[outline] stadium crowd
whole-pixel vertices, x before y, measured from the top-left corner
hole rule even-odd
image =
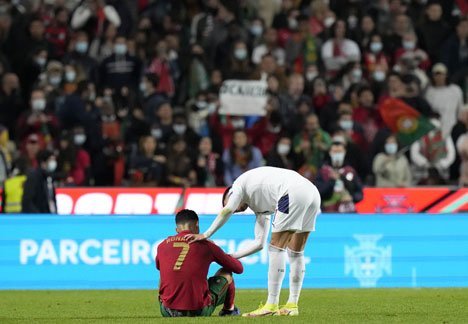
[[[70,0],[0,0],[0,182],[38,166],[37,153],[45,149],[55,152],[58,161],[49,168],[60,186],[227,186],[244,171],[262,165],[268,165],[294,169],[315,182],[326,196],[342,201],[362,199],[361,185],[401,187],[416,185],[468,184],[468,107],[463,108],[468,95],[468,3],[463,0],[428,1],[424,0],[242,0],[136,0]],[[268,81],[267,116],[231,116],[219,114],[219,89],[226,79]],[[402,147],[383,121],[377,107],[387,97],[398,97],[432,121],[436,128],[407,148]]]

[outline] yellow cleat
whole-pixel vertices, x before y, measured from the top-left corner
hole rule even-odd
[[[243,317],[251,317],[270,316],[275,315],[278,311],[278,305],[272,304],[268,304],[263,305],[261,303],[258,309],[251,312],[242,314]]]
[[[297,304],[289,303],[288,303],[285,305],[280,307],[280,308],[276,313],[275,315],[280,316],[297,316],[299,315],[298,306]]]

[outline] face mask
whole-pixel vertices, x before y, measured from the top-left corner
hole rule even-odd
[[[152,137],[157,138],[155,139],[160,139],[162,136],[162,130],[160,129],[152,129],[151,132]]]
[[[318,76],[318,73],[315,71],[311,71],[306,73],[306,78],[308,81],[312,81],[314,78]]]
[[[96,98],[96,94],[94,93],[90,93],[88,97],[88,100],[93,102]]]
[[[67,71],[65,74],[65,78],[67,82],[71,82],[75,81],[76,77],[76,72],[74,71]]]
[[[333,17],[328,17],[324,19],[324,22],[323,22],[326,28],[330,28],[334,23],[335,22],[335,18]]]
[[[57,167],[57,161],[55,160],[51,160],[47,162],[47,166],[46,167],[48,172],[51,173],[55,171]]]
[[[298,27],[298,23],[296,19],[292,18],[291,18],[289,19],[288,20],[288,25],[289,29],[294,30]]]
[[[146,90],[146,84],[143,82],[142,81],[139,85],[139,87],[140,91],[144,93]]]
[[[83,145],[86,141],[86,135],[84,134],[75,134],[74,137],[74,144],[77,145]]]
[[[378,52],[382,51],[383,47],[383,44],[380,42],[372,42],[370,45],[370,50],[374,53],[378,53]]]
[[[332,142],[336,142],[346,144],[346,140],[345,137],[341,136],[335,136],[332,138]]]
[[[360,81],[362,77],[362,70],[358,69],[353,69],[351,75],[352,75],[352,79],[356,82]]]
[[[37,57],[35,60],[36,64],[40,66],[41,68],[45,66],[46,62],[46,59],[42,57]]]
[[[403,41],[403,45],[404,49],[408,50],[412,50],[414,49],[416,44],[415,43],[414,41]]]
[[[239,60],[243,60],[246,59],[247,55],[247,50],[244,48],[237,48],[236,50],[235,48],[234,54],[235,58]]]
[[[286,144],[278,144],[277,149],[277,153],[280,155],[285,155],[289,154],[290,150],[290,145]]]
[[[174,124],[173,127],[174,132],[179,135],[181,135],[185,133],[186,132],[187,126],[184,124]]]
[[[127,51],[127,46],[124,44],[115,44],[114,47],[114,51],[116,55],[125,55]]]
[[[46,102],[45,99],[34,99],[36,100],[32,100],[31,106],[34,111],[42,111],[44,110],[46,106]]]
[[[352,29],[356,27],[358,22],[358,18],[356,16],[352,15],[353,16],[349,16],[347,20],[349,28]]]
[[[236,119],[238,120],[232,120],[232,126],[236,129],[243,129],[245,126],[245,120],[241,119]]]
[[[385,80],[386,76],[385,72],[378,70],[373,72],[373,77],[375,81],[381,82]]]
[[[83,41],[80,41],[75,44],[75,51],[82,54],[86,53],[88,49],[88,43]]]
[[[253,25],[252,27],[251,25],[250,31],[253,35],[257,37],[262,35],[263,31],[263,27],[260,25]]]
[[[397,151],[398,149],[398,145],[395,143],[386,143],[385,146],[385,152],[390,155],[394,155]]]
[[[339,152],[341,153],[333,153],[330,155],[331,159],[332,165],[336,167],[341,167],[343,163],[345,155],[344,151],[343,153]]]
[[[351,130],[353,127],[353,121],[351,120],[343,120],[339,122],[340,127],[345,130]]]
[[[49,81],[52,86],[56,86],[60,84],[62,80],[62,77],[60,76],[51,76],[49,79]]]

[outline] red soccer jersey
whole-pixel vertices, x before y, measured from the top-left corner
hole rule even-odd
[[[160,283],[159,292],[160,298],[164,306],[174,310],[199,310],[211,303],[207,279],[208,270],[211,263],[215,262],[221,265],[224,269],[238,274],[243,272],[243,267],[240,261],[223,252],[224,251],[209,240],[201,241],[190,244],[184,239],[184,235],[192,233],[188,231],[184,231],[176,235],[169,237],[159,244],[157,249],[156,264],[157,269],[160,270]]]

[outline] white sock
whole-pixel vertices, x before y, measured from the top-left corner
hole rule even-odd
[[[288,302],[289,303],[297,304],[299,299],[305,273],[304,251],[300,252],[293,251],[288,249],[287,253],[288,255],[290,266],[290,276],[289,280],[290,292]]]
[[[286,250],[269,245],[268,252],[269,250],[269,260],[268,283],[268,298],[267,303],[272,304],[278,305],[281,288],[283,279],[285,275],[286,259]]]

